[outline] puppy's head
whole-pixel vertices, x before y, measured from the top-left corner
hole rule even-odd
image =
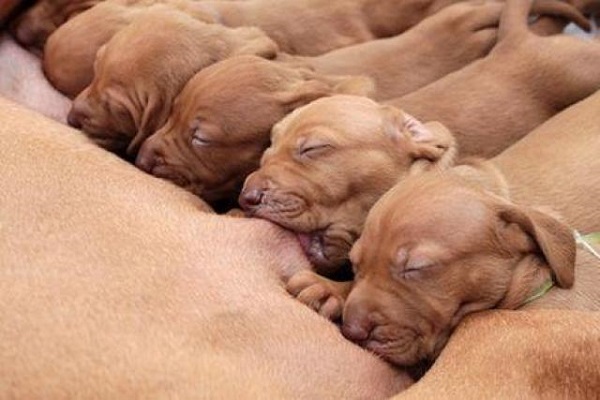
[[[121,29],[130,23],[142,10],[132,7],[128,7],[112,2],[103,2],[76,16],[60,27],[49,37],[44,50],[43,65],[44,71],[49,81],[60,91],[70,97],[75,97],[92,82],[94,74],[94,62],[98,50],[106,43]]]
[[[105,147],[126,151],[128,155],[134,155],[143,141],[165,123],[172,107],[172,102],[188,80],[198,71],[214,63],[236,54],[275,55],[276,45],[256,28],[231,29],[217,24],[206,24],[168,6],[153,6],[116,34],[97,55],[94,78],[88,90],[84,91],[76,100],[69,118],[70,123],[81,128]]]
[[[12,23],[10,28],[16,40],[24,46],[41,52],[48,37],[60,26],[70,18],[102,1],[100,0],[40,0],[27,10]]]
[[[334,272],[346,261],[350,248],[360,234],[367,212],[377,199],[398,181],[410,174],[417,174],[437,167],[443,168],[451,163],[455,147],[452,135],[438,123],[423,124],[397,109],[380,105],[364,97],[339,95],[315,101],[295,111],[276,125],[272,132],[272,143],[263,156],[260,168],[247,178],[239,203],[250,215],[270,220],[296,232],[307,254],[319,272],[326,274]]]
[[[433,360],[444,346],[451,331],[466,314],[492,308],[518,308],[552,276],[559,286],[569,288],[574,282],[575,245],[571,230],[553,217],[534,209],[517,206],[498,196],[485,192],[450,174],[433,173],[407,179],[387,193],[372,209],[367,219],[363,233],[352,249],[351,258],[355,271],[355,284],[347,300],[343,314],[343,332],[345,336],[371,350],[392,363],[403,366],[412,366],[423,360]]]
[[[317,98],[335,93],[342,84],[355,79],[335,79],[319,75],[308,69],[278,63],[254,56],[237,56],[213,65],[198,73],[187,83],[175,102],[171,116],[165,126],[145,141],[140,150],[136,163],[142,169],[156,176],[171,180],[209,201],[235,199],[246,176],[257,168],[263,151],[268,146],[271,127],[291,111]]]

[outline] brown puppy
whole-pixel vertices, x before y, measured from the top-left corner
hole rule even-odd
[[[462,0],[410,0],[406,1],[386,0],[251,0],[240,2],[207,1],[195,2],[195,7],[214,15],[216,21],[228,26],[258,26],[277,42],[281,50],[291,54],[306,55],[319,55],[335,49],[379,38],[392,36],[402,33],[428,16],[451,4]]]
[[[101,3],[73,18],[59,28],[49,37],[44,50],[43,63],[44,71],[48,79],[56,89],[70,97],[75,97],[90,84],[93,78],[93,65],[98,49],[108,42],[112,36],[144,12],[144,8],[128,6],[112,1],[107,1]]]
[[[466,1],[452,5],[425,19],[414,27],[402,34],[392,38],[375,40],[333,51],[317,57],[302,59],[318,72],[330,74],[365,75],[372,77],[376,83],[375,99],[388,99],[405,95],[453,72],[486,55],[495,43],[497,36],[497,27],[504,3],[489,1]],[[531,12],[541,15],[563,16],[559,20],[552,18],[552,25],[537,26],[537,31],[544,34],[555,33],[557,24],[560,32],[567,19],[571,19],[587,27],[587,21],[572,7],[560,1],[537,1]]]
[[[401,98],[388,102],[423,120],[435,119],[445,124],[453,133],[461,145],[461,155],[493,156],[562,109],[590,95],[600,87],[600,48],[597,43],[563,35],[544,37],[536,36],[527,29],[527,14],[532,1],[509,1],[501,20],[499,44],[491,51],[489,56]]]
[[[187,81],[198,71],[218,61],[235,55],[252,54],[274,58],[277,46],[257,28],[229,28],[216,24],[203,23],[181,12],[162,5],[155,5],[143,15],[117,33],[97,55],[94,81],[75,100],[68,119],[70,124],[83,130],[100,145],[112,151],[134,155],[144,139],[162,126],[170,114],[172,103]]]
[[[342,331],[347,338],[357,342],[391,362],[403,366],[412,366],[422,361],[435,359],[445,344],[450,333],[464,316],[477,311],[493,308],[512,309],[534,307],[600,310],[600,294],[597,289],[600,279],[600,260],[585,249],[577,253],[577,281],[575,281],[575,242],[572,229],[546,213],[505,200],[451,174],[428,174],[397,185],[373,207],[366,221],[363,233],[352,249],[351,257],[355,270],[355,279],[344,306]],[[555,289],[538,299],[553,282],[560,288],[568,289],[575,285],[571,291]]]
[[[254,56],[238,56],[215,64],[199,72],[188,82],[174,103],[173,110],[166,124],[143,143],[136,161],[137,166],[153,175],[171,180],[210,202],[221,200],[235,200],[246,176],[257,168],[262,153],[268,145],[272,126],[293,110],[321,97],[344,92],[364,93],[373,87],[369,79],[325,76],[307,69],[288,66]]]
[[[345,335],[365,344],[382,355],[399,364],[408,365],[421,359],[435,357],[460,319],[471,312],[492,307],[516,308],[524,304],[552,274],[560,287],[570,287],[573,282],[572,270],[575,259],[575,246],[571,227],[585,233],[600,230],[600,214],[596,205],[600,190],[600,159],[596,156],[600,150],[600,116],[597,112],[600,102],[599,93],[558,115],[502,154],[489,162],[458,166],[442,175],[426,174],[405,180],[382,198],[370,212],[363,234],[350,254],[357,274],[345,307],[344,300],[350,290],[349,284],[331,283],[311,273],[299,273],[288,282],[288,289],[301,300],[328,316],[338,317],[344,307]],[[596,289],[600,281],[600,261],[584,249],[577,252],[577,278],[572,291],[554,290],[526,307],[597,309],[600,305],[599,293]],[[546,213],[521,204],[548,205],[563,214],[565,225]],[[418,337],[410,346],[403,340]]]
[[[50,82],[60,91],[72,98],[76,96],[91,83],[94,75],[94,70],[93,66],[97,51],[113,37],[117,32],[148,11],[152,12],[152,8],[147,7],[157,4],[166,4],[175,8],[183,10],[195,18],[209,23],[212,19],[199,12],[191,12],[188,7],[188,2],[176,0],[107,0],[76,16],[60,27],[50,36],[44,49],[44,71]]]
[[[445,168],[452,163],[455,150],[454,138],[444,127],[436,123],[422,124],[395,108],[381,105],[364,97],[338,95],[315,101],[293,112],[274,127],[271,139],[272,143],[263,156],[260,169],[247,178],[239,203],[252,216],[268,219],[297,233],[307,254],[320,273],[329,274],[338,269],[346,260],[351,246],[360,234],[367,212],[378,198],[403,177],[435,168]]]
[[[76,15],[92,7],[103,0],[40,0],[18,17],[11,25],[11,31],[18,42],[36,52],[41,53],[48,37],[60,26],[65,22]]]
[[[273,137],[273,162],[266,157],[260,170],[249,178],[239,202],[250,214],[273,220],[296,232],[309,233],[310,239],[305,246],[320,271],[339,267],[344,261],[353,242],[360,233],[367,211],[378,198],[403,176],[406,170],[405,164],[388,163],[387,153],[397,147],[390,138],[376,134],[380,129],[377,124],[367,125],[365,121],[377,121],[383,108],[372,106],[373,117],[367,118],[361,110],[366,101],[355,98],[342,98],[337,101],[335,97],[327,101],[326,112],[318,105],[310,105],[295,114],[294,123],[281,124],[279,138]],[[429,91],[431,96],[427,97],[430,110],[423,104],[417,111],[426,112],[433,119],[437,112],[455,125],[479,127],[480,131],[459,131],[456,137],[461,150],[493,153],[518,139],[508,125],[522,125],[522,118],[503,118],[504,114],[496,112],[489,120],[507,129],[496,132],[478,114],[455,108],[455,104],[475,102],[473,95],[482,91],[479,87],[469,86],[470,94],[451,96],[444,91],[439,95],[446,100],[439,104],[430,89],[435,83],[416,92]],[[600,85],[600,78],[596,70],[584,74],[590,67],[589,60],[600,62],[600,46],[566,37],[538,38],[527,33],[525,22],[528,4],[517,3],[503,15],[502,25],[507,38],[494,52],[515,56],[521,53],[504,47],[520,38],[524,40],[519,46],[548,41],[559,49],[573,42],[565,51],[583,52],[586,58],[575,60],[565,68],[581,69],[582,75],[575,75],[574,86],[560,87],[562,99],[556,99],[561,106],[589,93],[595,86]],[[312,166],[321,160],[314,161],[309,157],[299,164],[296,154],[290,150],[309,133],[327,144],[330,137],[342,138],[358,148],[363,141],[355,141],[357,130],[363,130],[366,140],[376,143],[380,153],[377,157],[362,158],[357,156],[339,157],[327,160],[327,175]],[[477,83],[495,93],[500,93],[508,99],[508,90],[516,96],[527,93],[525,82],[517,91],[514,87],[491,89],[497,77],[472,75],[470,83]],[[479,71],[469,66],[438,81],[456,80],[456,92],[463,93],[456,76],[465,71]],[[374,176],[359,185],[356,177],[370,173]],[[498,71],[499,76],[508,76],[499,64],[486,71]],[[483,115],[488,116],[495,107],[484,107]],[[293,212],[279,213],[282,205],[291,208]],[[519,15],[513,15],[514,6],[520,6]],[[493,56],[489,55],[488,59],[477,62],[487,65]],[[513,65],[521,65],[519,60],[511,59]],[[445,111],[452,109],[456,113],[451,115]],[[337,153],[335,146],[329,146],[333,152]],[[536,104],[533,99],[527,98],[530,103]],[[561,108],[557,106],[549,115]],[[477,102],[475,109],[483,106]],[[530,110],[538,109],[530,105]],[[277,142],[286,143],[282,147]],[[531,119],[539,118],[532,114]],[[529,71],[535,75],[537,71]]]

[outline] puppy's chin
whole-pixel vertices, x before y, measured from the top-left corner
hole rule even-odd
[[[428,351],[424,347],[424,341],[420,338],[416,338],[411,340],[394,340],[384,341],[370,340],[364,343],[364,347],[390,363],[400,367],[407,368],[412,367],[426,363],[432,358]]]

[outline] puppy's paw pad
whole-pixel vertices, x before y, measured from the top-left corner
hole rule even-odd
[[[296,274],[288,281],[286,289],[291,294],[299,301],[308,306],[325,317],[331,319],[335,319],[340,317],[343,309],[343,294],[337,288],[341,283],[331,281],[310,271],[301,271]]]

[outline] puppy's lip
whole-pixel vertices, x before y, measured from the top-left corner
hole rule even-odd
[[[170,166],[166,165],[156,165],[152,170],[152,175],[158,178],[164,179],[172,182],[178,186],[183,187],[187,187],[191,185],[190,180],[184,176],[184,175],[173,170]]]
[[[323,230],[319,230],[308,233],[296,233],[299,242],[306,256],[315,264],[320,265],[318,264],[328,263],[328,259],[326,255],[325,255],[323,239]]]

